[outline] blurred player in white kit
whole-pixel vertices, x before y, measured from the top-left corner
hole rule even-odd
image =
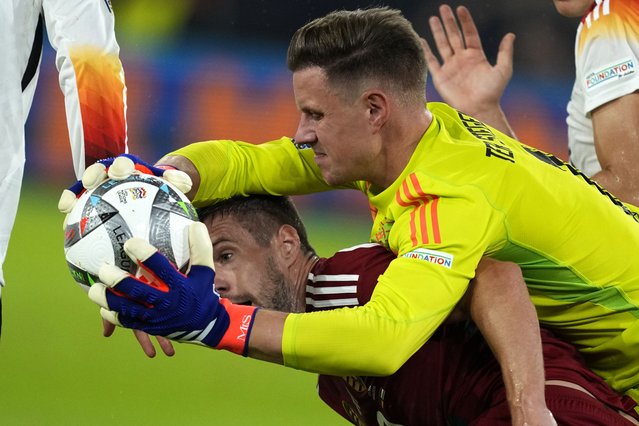
[[[126,90],[123,71],[119,56],[119,48],[114,33],[114,18],[110,0],[1,0],[0,6],[0,118],[0,292],[5,283],[2,265],[5,259],[10,235],[16,215],[25,161],[25,124],[32,102],[39,72],[45,25],[50,43],[55,49],[60,88],[64,95],[68,130],[75,174],[79,179],[85,167],[100,159],[127,152],[126,127]],[[0,298],[0,328],[1,324],[1,302]]]

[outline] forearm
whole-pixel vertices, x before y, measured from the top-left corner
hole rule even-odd
[[[193,187],[187,195],[197,207],[207,205],[237,195],[257,194],[294,195],[318,192],[332,189],[323,179],[319,170],[313,159],[314,155],[312,149],[297,149],[290,138],[282,138],[257,145],[239,141],[227,140],[214,140],[190,144],[171,153],[159,160],[158,164],[171,165],[189,174],[193,180]],[[352,189],[354,185],[344,186]],[[288,172],[282,175],[282,169]]]
[[[282,345],[282,337],[284,326],[288,313],[263,310],[257,310],[248,344],[248,357],[279,364],[283,364]]]
[[[530,420],[535,414],[545,410],[545,377],[538,319],[517,266],[484,259],[478,267],[477,277],[469,286],[470,298],[469,304],[471,317],[476,323],[500,364],[509,404],[514,424],[523,424]]]
[[[632,176],[627,173],[618,173],[610,169],[605,169],[593,175],[591,178],[601,186],[621,201],[631,204],[635,206],[639,206],[639,176]]]
[[[516,135],[505,115],[500,105],[490,106],[491,107],[486,106],[467,113],[469,115],[485,123],[512,138],[517,139]]]

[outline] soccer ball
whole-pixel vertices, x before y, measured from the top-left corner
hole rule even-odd
[[[86,290],[98,279],[98,271],[104,263],[112,264],[139,277],[137,264],[130,259],[123,248],[125,242],[132,237],[145,238],[183,272],[188,266],[189,257],[188,236],[188,226],[193,222],[198,220],[195,209],[184,195],[172,185],[163,179],[144,174],[131,176],[123,180],[108,180],[97,187],[82,194],[67,218],[64,247],[66,260],[73,278]]]

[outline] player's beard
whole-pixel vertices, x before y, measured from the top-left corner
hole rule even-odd
[[[286,278],[286,276],[277,266],[272,256],[268,256],[266,264],[266,278],[263,282],[263,300],[268,301],[264,305],[265,308],[286,312],[303,312],[305,305],[297,301],[293,290],[294,286],[292,282]]]

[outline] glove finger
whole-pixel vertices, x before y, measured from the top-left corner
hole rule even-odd
[[[126,278],[130,277],[130,274],[115,266],[110,264],[105,264],[100,267],[98,274],[101,283],[108,287],[112,288],[116,286],[118,283]]]
[[[82,183],[84,187],[89,190],[95,188],[101,183],[108,179],[107,172],[107,167],[104,163],[100,162],[96,162],[90,166],[86,169],[82,176]]]
[[[112,265],[106,264],[101,267],[99,272],[100,280],[107,286],[111,288],[118,294],[141,303],[155,305],[163,292],[153,287],[152,285],[132,276],[126,272]],[[97,298],[105,292],[96,293],[101,290],[95,290]],[[110,306],[103,304],[100,305],[106,308]]]
[[[119,320],[119,316],[117,312],[111,311],[107,309],[101,308],[100,310],[100,314],[103,319],[108,322],[114,325],[119,326],[123,326]]]
[[[77,197],[75,193],[68,189],[64,189],[58,202],[58,210],[62,213],[66,214],[70,213],[73,208],[77,202]],[[81,182],[80,185],[81,187]]]
[[[189,227],[189,241],[190,259],[191,265],[198,265],[208,267],[214,270],[213,257],[213,248],[207,227],[201,222],[194,222]]]
[[[125,155],[121,155],[116,158],[111,165],[108,170],[108,177],[115,180],[122,180],[127,178],[134,173],[136,168],[133,160]]]
[[[105,293],[106,291],[106,286],[101,283],[95,283],[89,288],[88,295],[89,299],[104,309],[109,309]]]
[[[145,321],[149,319],[150,315],[149,309],[145,307],[143,303],[137,301],[129,298],[122,294],[117,293],[112,290],[106,289],[105,294],[108,308],[104,308],[118,313],[118,319],[122,325],[128,328],[133,324],[132,320],[140,320]]]
[[[172,184],[180,191],[185,194],[191,190],[192,186],[192,180],[188,174],[180,170],[164,170],[162,176],[166,180]]]
[[[143,275],[151,281],[150,288],[164,288],[163,282],[170,288],[174,285],[179,283],[184,279],[184,275],[179,272],[173,264],[154,247],[144,240],[139,238],[131,238],[125,242],[124,247],[126,253],[144,269]]]

